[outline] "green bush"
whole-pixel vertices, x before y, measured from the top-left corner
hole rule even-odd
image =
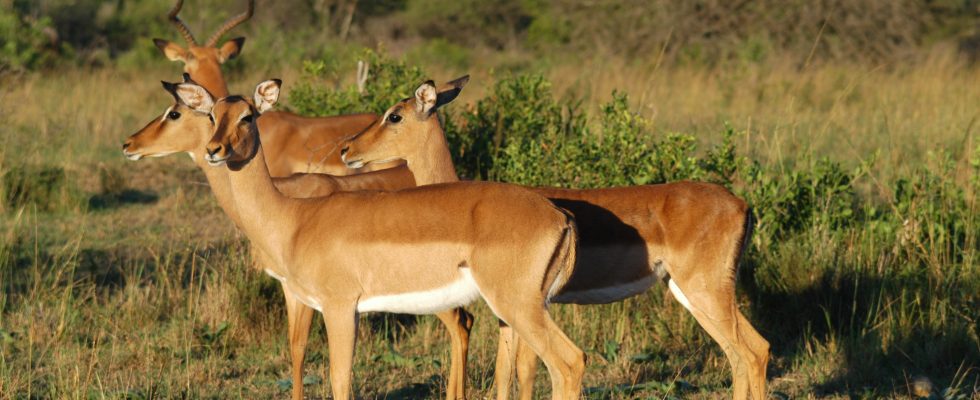
[[[52,27],[51,19],[47,17],[31,18],[19,14],[11,7],[4,5],[0,5],[0,72],[11,71],[29,70],[52,65],[57,59],[60,49],[52,35],[56,35]]]
[[[420,68],[408,65],[402,60],[394,60],[373,50],[365,50],[353,57],[344,57],[344,62],[338,62],[336,57],[330,56],[317,60],[304,62],[305,77],[290,93],[289,100],[291,108],[300,114],[321,116],[367,112],[381,113],[396,102],[413,95],[415,90],[423,80],[424,75]],[[355,72],[358,60],[368,64],[368,75],[361,92],[355,82],[344,85],[340,77],[342,72],[350,71],[351,75]]]

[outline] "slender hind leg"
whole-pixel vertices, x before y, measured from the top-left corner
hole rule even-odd
[[[541,358],[548,369],[552,382],[552,397],[559,399],[577,399],[581,393],[581,388],[585,365],[585,356],[551,319],[544,307],[540,306],[517,313],[509,313],[500,316],[512,322],[510,324],[520,337],[521,342],[526,342]]]
[[[445,326],[449,332],[451,343],[450,372],[447,381],[446,400],[460,400],[465,398],[466,363],[468,351],[469,336],[473,322],[473,316],[461,308],[456,308],[435,314]]]
[[[495,368],[494,383],[496,387],[496,396],[497,400],[508,400],[510,394],[516,356],[516,343],[517,337],[513,329],[503,321],[499,321],[499,337]]]
[[[526,341],[516,338],[517,347],[516,360],[519,394],[519,400],[532,400],[535,380],[538,363],[538,359],[532,348],[528,345]]]
[[[734,297],[734,290],[709,286],[700,290],[692,290],[696,285],[675,282],[671,280],[669,285],[676,298],[689,310],[701,326],[722,348],[731,365],[733,376],[733,398],[737,400],[749,399],[750,390],[753,399],[762,400],[766,399],[765,378],[769,345],[738,310]]]

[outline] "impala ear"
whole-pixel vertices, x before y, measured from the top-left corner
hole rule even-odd
[[[281,79],[272,79],[259,83],[256,87],[254,95],[254,105],[259,112],[264,112],[272,108],[273,105],[278,101],[281,85]]]
[[[177,93],[177,88],[178,84],[164,81],[160,81],[164,89],[174,97],[175,101],[181,102],[179,101],[181,101]]]
[[[436,89],[433,81],[430,80],[423,83],[415,92],[416,111],[421,115],[426,116],[435,109],[436,105],[437,95]]]
[[[197,112],[204,113],[210,113],[214,105],[214,98],[206,89],[198,85],[191,83],[182,83],[177,85],[175,91],[179,102],[189,107]]]
[[[187,50],[172,42],[165,40],[156,38],[153,39],[154,43],[169,60],[176,61],[187,62],[189,57]]]
[[[218,50],[218,59],[219,63],[223,63],[227,61],[236,57],[240,53],[245,41],[245,37],[239,37],[230,40],[224,43]]]
[[[436,98],[435,107],[438,108],[454,100],[459,94],[469,80],[469,75],[465,75],[446,83],[439,91]]]

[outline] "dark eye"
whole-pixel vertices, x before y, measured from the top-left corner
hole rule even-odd
[[[177,120],[182,115],[178,112],[176,111],[172,111],[168,113],[167,118],[171,119],[172,120]]]
[[[402,116],[401,116],[398,114],[392,113],[387,118],[390,123],[398,123],[402,120]]]
[[[246,123],[250,123],[253,121],[253,117],[252,113],[241,118],[241,121]]]
[[[209,114],[208,116],[210,121],[213,126],[215,122],[213,114]]]

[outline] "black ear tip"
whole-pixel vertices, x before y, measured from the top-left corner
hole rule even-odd
[[[152,39],[154,43],[158,48],[163,49],[169,42],[163,39],[158,38],[154,38]]]
[[[271,79],[271,81],[275,82],[277,86],[282,86],[282,80],[278,78],[273,78],[275,79]]]
[[[238,37],[230,40],[234,42],[240,47],[243,45],[246,39],[245,37]]]
[[[191,76],[187,73],[186,72],[182,74],[183,80],[185,83],[189,83],[192,82]]]

